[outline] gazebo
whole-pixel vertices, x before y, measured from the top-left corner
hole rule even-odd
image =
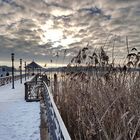
[[[31,63],[26,66],[26,70],[28,70],[29,74],[31,72],[33,76],[35,73],[41,73],[41,71],[42,67],[38,64],[36,62],[32,61]]]

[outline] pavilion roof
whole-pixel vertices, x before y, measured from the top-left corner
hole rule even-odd
[[[26,68],[36,68],[34,69],[42,68],[40,65],[33,61],[31,63],[26,66]]]

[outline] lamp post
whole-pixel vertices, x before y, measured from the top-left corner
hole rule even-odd
[[[14,53],[11,53],[12,66],[12,89],[14,89]]]
[[[20,59],[20,82],[22,85],[22,59]]]
[[[28,72],[28,80],[30,76],[30,70],[31,69],[27,68]]]
[[[26,80],[26,60],[25,62],[25,82]]]

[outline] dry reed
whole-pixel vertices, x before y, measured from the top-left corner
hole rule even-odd
[[[63,73],[63,77],[59,77],[58,92],[58,98],[56,103],[61,113],[61,115],[66,125],[71,136],[72,140],[135,140],[140,138],[140,74],[134,71],[130,71],[130,60],[135,66],[139,64],[136,60],[131,60],[133,56],[138,59],[134,54],[128,54],[128,60],[127,64],[123,68],[119,68],[111,67],[112,65],[108,63],[109,59],[102,47],[99,56],[94,52],[90,59],[94,59],[94,65],[95,71],[77,72],[67,73]],[[76,57],[71,60],[76,62],[79,64],[87,57],[84,51],[88,50],[86,49],[81,50]],[[99,63],[99,68],[102,68],[97,70],[95,66]]]

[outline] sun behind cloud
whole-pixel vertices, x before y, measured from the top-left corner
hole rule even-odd
[[[59,42],[63,37],[63,31],[60,29],[53,29],[53,26],[54,24],[52,20],[50,20],[46,21],[46,24],[42,25],[41,26],[42,34],[40,35],[41,39],[41,40],[40,44],[44,44],[48,42],[48,41],[55,42]]]

